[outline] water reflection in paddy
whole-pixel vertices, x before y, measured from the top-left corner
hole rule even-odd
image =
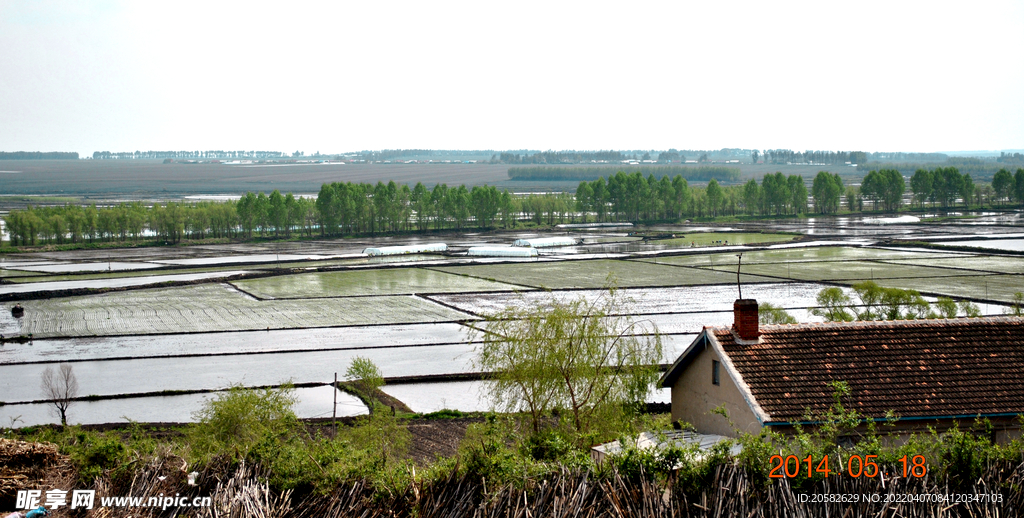
[[[185,282],[223,278],[248,273],[242,270],[225,271],[201,273],[160,275],[137,277],[110,278],[72,281],[38,282],[29,284],[9,285],[0,286],[0,294],[26,293],[80,289],[94,289],[132,287],[153,285],[168,282]]]
[[[954,246],[975,247],[989,249],[1013,251],[1024,251],[1024,239],[984,239],[982,240],[952,241],[943,241],[936,244]]]
[[[403,402],[415,412],[426,413],[447,409],[457,410],[465,412],[484,412],[492,410],[486,392],[491,382],[485,381],[460,381],[454,382],[403,384],[385,385],[382,390]],[[671,388],[654,390],[646,401],[656,403],[669,403],[671,399]]]
[[[201,409],[206,402],[218,396],[221,392],[73,402],[67,413],[69,424],[98,424],[124,422],[128,420],[139,422],[192,422],[194,413]],[[299,418],[320,418],[331,417],[335,390],[330,386],[294,388],[294,394],[297,400],[293,408]],[[53,404],[0,405],[0,427],[14,426],[18,427],[57,423],[59,419],[52,414]],[[337,394],[338,402],[337,413],[339,417],[367,414],[367,408],[359,399],[338,390]]]
[[[468,342],[468,328],[454,323],[437,324],[410,324],[360,327],[328,328],[161,335],[139,335],[58,339],[38,339],[26,344],[6,344],[0,348],[0,364],[48,361],[85,360],[193,355],[206,355],[334,349],[356,349]],[[0,315],[0,327],[6,320]],[[15,320],[6,312],[8,320]]]
[[[202,357],[150,358],[127,360],[107,360],[76,362],[72,365],[80,387],[80,394],[105,396],[126,393],[144,393],[174,390],[222,389],[233,385],[256,386],[279,385],[283,383],[330,382],[336,373],[343,374],[356,356],[368,358],[380,367],[385,377],[447,374],[475,372],[472,362],[474,354],[472,344],[288,353]],[[3,400],[10,402],[35,401],[43,398],[39,385],[42,373],[48,364],[20,364],[0,366],[0,392]]]

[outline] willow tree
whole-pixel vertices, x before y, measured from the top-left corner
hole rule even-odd
[[[561,300],[554,298],[548,301],[525,300],[498,313],[486,322],[483,329],[483,344],[478,349],[477,365],[482,371],[493,373],[488,396],[497,411],[527,413],[535,433],[539,432],[546,417],[556,413],[563,416],[579,438],[592,433],[600,423],[610,424],[644,403],[657,378],[657,366],[662,360],[661,340],[655,324],[629,317],[629,302],[621,299],[613,289],[598,297]]]

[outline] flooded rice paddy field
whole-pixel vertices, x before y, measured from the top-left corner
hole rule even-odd
[[[161,268],[161,265],[154,263],[122,262],[110,261],[112,262],[90,263],[57,263],[17,266],[17,269],[26,272],[51,273],[67,273],[133,270]]]
[[[590,289],[608,286],[628,287],[651,286],[687,286],[735,283],[735,274],[729,275],[725,273],[646,262],[603,259],[601,260],[483,265],[441,267],[436,269],[446,272],[509,283],[515,283],[536,288],[561,289]],[[769,280],[747,275],[745,282],[764,282]]]
[[[100,424],[132,421],[139,422],[187,422],[192,420],[195,413],[203,408],[206,402],[219,396],[222,392],[201,393],[76,402],[70,408],[68,420],[70,424]],[[300,418],[320,418],[331,417],[334,404],[334,389],[329,386],[294,388],[296,403],[293,408]],[[53,406],[47,402],[0,406],[0,427],[15,426],[32,426],[56,422],[52,412]],[[357,398],[339,390],[337,397],[337,413],[338,417],[368,414],[366,406]]]
[[[28,294],[38,292],[109,288],[119,288],[151,286],[166,283],[180,283],[227,278],[248,273],[247,271],[237,270],[218,272],[162,275],[140,276],[82,280],[67,280],[51,282],[41,282],[41,278],[34,278],[38,282],[15,284],[7,284],[0,286],[0,295],[11,294]]]
[[[386,385],[382,390],[394,397],[406,403],[414,412],[427,413],[445,409],[451,409],[467,412],[481,412],[491,410],[486,394],[490,381],[457,381],[422,384],[406,384]],[[646,400],[652,403],[671,403],[670,389],[655,389]]]
[[[816,321],[810,310],[821,287],[838,286],[852,294],[851,283],[873,279],[881,285],[917,289],[931,299],[940,295],[972,298],[986,314],[1002,314],[1015,292],[1024,290],[1024,256],[983,248],[974,253],[876,244],[881,237],[961,236],[960,242],[989,243],[968,237],[1020,233],[1002,220],[990,227],[951,225],[873,224],[816,219],[768,226],[734,225],[736,231],[783,229],[812,235],[818,242],[790,243],[792,236],[761,236],[761,243],[782,240],[775,245],[735,246],[689,246],[685,236],[671,241],[641,241],[621,231],[572,231],[584,244],[545,251],[541,259],[511,260],[460,256],[467,246],[510,243],[513,238],[538,236],[528,233],[417,237],[37,253],[0,256],[0,294],[17,297],[27,313],[19,320],[11,316],[12,301],[0,303],[0,335],[33,334],[33,342],[0,344],[0,401],[23,404],[0,406],[0,427],[21,414],[17,426],[53,421],[41,399],[39,380],[44,368],[69,360],[79,380],[80,394],[112,398],[75,403],[70,411],[71,422],[118,422],[122,415],[138,421],[185,421],[202,405],[204,394],[113,398],[125,394],[148,394],[177,390],[221,390],[232,385],[263,386],[287,383],[328,383],[358,355],[372,359],[387,377],[439,376],[475,372],[474,360],[481,320],[510,306],[532,307],[551,300],[596,299],[605,295],[604,287],[612,281],[634,318],[656,325],[663,335],[664,363],[671,363],[705,325],[730,325],[736,290],[736,253],[744,253],[741,274],[744,296],[784,307],[800,321]],[[395,383],[385,389],[418,411],[486,409],[487,405],[474,396],[483,382]],[[358,255],[364,247],[447,241],[454,254],[368,258]],[[331,387],[301,390],[300,416],[330,414]],[[120,291],[53,297],[41,293],[66,284],[87,289],[118,287]],[[185,276],[192,285],[167,287],[152,285]],[[228,277],[255,270],[266,277],[224,281]],[[693,235],[696,227],[664,227],[679,236]],[[307,402],[324,410],[307,410]],[[351,411],[366,411],[359,403]]]
[[[890,263],[871,261],[823,261],[818,262],[742,265],[741,271],[775,279],[790,279],[804,281],[830,281],[834,282],[887,279],[891,278],[946,277],[953,275],[992,275],[992,273],[965,269],[960,271],[921,265]],[[737,264],[723,264],[705,268],[717,271],[726,271],[735,275]]]
[[[391,295],[439,292],[509,291],[526,287],[422,268],[383,269],[311,273],[237,281],[233,285],[257,298],[266,299],[281,299]]]
[[[617,290],[615,297],[621,304],[621,308],[628,314],[640,315],[664,313],[679,314],[719,312],[733,312],[733,302],[738,296],[735,285],[729,286],[708,286],[657,288],[624,288]],[[595,290],[509,292],[505,293],[431,295],[427,297],[476,316],[490,316],[507,307],[531,307],[554,300],[565,302],[582,299],[592,302],[609,297],[606,290]],[[815,306],[815,296],[826,285],[810,283],[768,283],[744,285],[745,296],[789,308],[798,309]],[[735,273],[731,277],[735,282]]]
[[[41,338],[57,337],[192,333],[270,329],[286,329],[429,322],[450,322],[466,319],[467,315],[415,296],[393,296],[317,299],[288,299],[260,301],[226,284],[212,283],[191,286],[120,291],[93,295],[24,301],[25,315],[22,319],[22,333]]]
[[[923,259],[912,259],[890,260],[882,261],[888,263],[903,264],[926,265],[943,268],[955,268],[983,272],[1019,274],[1024,274],[1024,257],[986,256],[968,255],[954,257]]]
[[[472,365],[474,346],[469,343],[426,347],[407,347],[242,355],[167,358],[163,357],[75,362],[71,364],[78,379],[81,395],[113,396],[126,393],[141,394],[172,390],[216,390],[236,385],[253,386],[274,386],[286,383],[325,383],[333,381],[335,372],[341,377],[356,356],[370,359],[379,366],[386,377],[460,374],[476,371]],[[6,402],[27,402],[41,399],[40,378],[48,364],[7,364],[0,367],[0,390]]]
[[[426,346],[469,342],[469,327],[454,323],[437,324],[411,324],[260,331],[237,331],[217,333],[191,333],[160,335],[141,335],[36,339],[26,346],[0,346],[0,365],[4,364],[180,356],[236,355],[304,351]]]
[[[983,248],[1003,250],[1020,252],[1024,251],[1024,239],[986,239],[984,240],[956,241],[942,241],[943,244],[951,246],[962,246]]]

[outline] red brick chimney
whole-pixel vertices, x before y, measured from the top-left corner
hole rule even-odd
[[[754,299],[737,299],[734,303],[734,321],[733,330],[740,339],[745,340],[757,340],[760,334],[759,327],[758,302]]]

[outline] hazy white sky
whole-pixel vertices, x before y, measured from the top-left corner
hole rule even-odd
[[[392,148],[475,149],[715,149],[724,147],[899,151],[928,151],[1024,148],[1024,2],[600,2],[368,2],[56,1],[0,0],[0,150],[108,151],[211,149],[329,152]]]

